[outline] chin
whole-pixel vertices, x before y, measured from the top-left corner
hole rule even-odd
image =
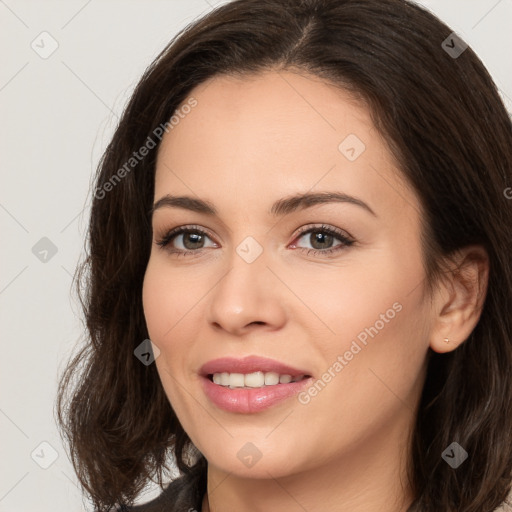
[[[241,436],[231,439],[227,442],[217,442],[210,446],[207,444],[203,453],[210,465],[214,466],[224,472],[242,478],[266,479],[287,477],[304,470],[306,465],[304,461],[296,459],[298,455],[304,456],[304,446],[297,448],[296,444],[288,446],[283,445],[282,440],[276,437],[273,442],[266,438],[268,432],[259,436]]]

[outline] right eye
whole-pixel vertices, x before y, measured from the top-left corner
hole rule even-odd
[[[162,237],[155,242],[170,253],[186,255],[197,252],[201,249],[209,247],[217,247],[218,245],[214,242],[209,246],[205,246],[206,239],[211,240],[210,236],[206,232],[199,228],[195,227],[188,227],[183,226],[173,229],[168,232]]]

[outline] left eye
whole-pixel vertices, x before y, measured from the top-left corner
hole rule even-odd
[[[337,250],[344,246],[349,246],[353,244],[353,240],[349,238],[342,233],[326,226],[321,226],[308,229],[300,234],[297,238],[297,240],[304,238],[308,241],[311,247],[305,247],[294,243],[291,247],[295,247],[312,250],[316,252],[329,252]],[[339,241],[338,245],[333,245],[335,240]]]

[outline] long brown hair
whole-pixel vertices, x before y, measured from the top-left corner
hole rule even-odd
[[[404,0],[236,0],[217,8],[179,33],[145,71],[99,164],[90,220],[87,255],[75,277],[87,322],[87,338],[62,375],[57,400],[58,424],[67,440],[77,476],[99,512],[107,511],[118,503],[132,504],[149,479],[156,475],[161,486],[169,455],[174,456],[180,472],[192,478],[205,470],[206,462],[202,454],[195,465],[186,457],[191,444],[168,402],[154,364],[145,366],[134,355],[134,350],[148,335],[142,308],[142,284],[152,242],[151,217],[159,127],[164,126],[197,85],[218,73],[242,75],[267,70],[303,70],[359,95],[371,111],[375,123],[400,164],[400,171],[419,196],[424,213],[422,235],[427,283],[431,291],[443,271],[442,263],[458,249],[480,243],[489,254],[490,268],[488,291],[480,319],[470,337],[456,350],[446,354],[430,353],[427,374],[412,441],[409,473],[415,499],[409,510],[473,512],[491,511],[500,504],[509,492],[512,478],[512,202],[509,198],[512,184],[512,124],[494,83],[473,51],[452,35],[452,30],[423,8]],[[469,453],[469,458],[454,471],[440,456],[454,440]],[[135,152],[146,144],[150,136],[157,147],[126,167]]]

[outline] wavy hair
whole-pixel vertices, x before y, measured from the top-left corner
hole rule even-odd
[[[464,49],[448,27],[426,10],[406,0],[235,0],[219,7],[179,32],[144,72],[98,165],[84,258],[74,277],[86,320],[86,337],[60,377],[56,406],[58,425],[66,439],[77,477],[99,512],[107,511],[121,503],[132,503],[155,474],[161,487],[171,454],[180,473],[192,478],[205,471],[206,461],[202,454],[194,463],[189,456],[192,443],[180,424],[166,396],[154,364],[145,366],[134,355],[134,350],[148,335],[142,305],[142,285],[152,241],[151,216],[157,146],[143,158],[129,161],[160,125],[164,126],[197,85],[218,74],[244,76],[268,70],[306,72],[357,95],[370,110],[373,120],[400,165],[400,172],[419,197],[423,213],[421,233],[426,282],[431,292],[443,274],[443,263],[459,249],[472,244],[482,245],[488,253],[490,265],[488,289],[479,321],[469,338],[450,354],[429,353],[428,368],[411,443],[408,473],[415,499],[408,510],[474,512],[494,510],[510,492],[512,473],[512,200],[512,124],[493,80],[470,47],[456,56],[445,47]],[[469,457],[456,471],[443,461],[440,454],[455,440],[469,452]]]

